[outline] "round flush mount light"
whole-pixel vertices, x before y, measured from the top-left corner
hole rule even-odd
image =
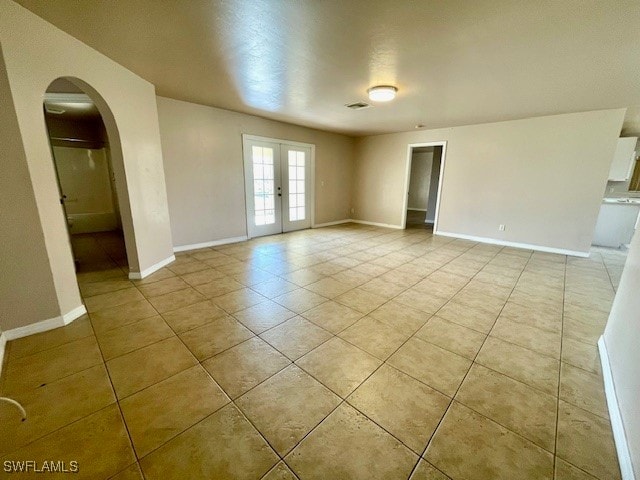
[[[372,87],[367,90],[370,101],[381,102],[385,102],[390,101],[394,99],[398,90],[396,87],[387,85],[381,85]]]

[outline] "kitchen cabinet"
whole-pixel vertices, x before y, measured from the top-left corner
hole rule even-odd
[[[629,244],[636,228],[640,211],[640,203],[618,200],[611,200],[605,199],[601,207],[594,233],[593,245],[618,248],[622,245]]]
[[[612,163],[610,169],[608,181],[626,181],[630,179],[635,161],[635,151],[638,138],[636,137],[622,137],[624,138],[619,138]]]

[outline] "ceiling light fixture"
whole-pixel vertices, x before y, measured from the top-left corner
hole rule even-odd
[[[381,85],[372,87],[367,90],[370,101],[385,102],[390,101],[394,99],[398,90],[396,87],[388,85]]]

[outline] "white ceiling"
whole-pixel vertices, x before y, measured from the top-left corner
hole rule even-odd
[[[640,132],[640,2],[636,0],[444,0],[189,0],[82,0],[17,0],[22,5],[155,84],[160,95],[353,135],[412,130],[419,123],[427,128],[444,127],[607,108],[634,107],[624,128],[627,134]],[[394,84],[400,89],[396,101],[357,111],[349,110],[343,105],[366,99],[366,88],[376,84]]]

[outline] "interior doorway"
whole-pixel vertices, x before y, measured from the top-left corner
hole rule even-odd
[[[113,270],[127,272],[129,267],[127,257],[115,175],[111,158],[111,151],[108,134],[100,112],[90,97],[78,87],[65,79],[58,79],[51,84],[44,96],[44,116],[56,174],[60,201],[78,275],[96,271]]]
[[[406,191],[403,213],[403,228],[419,228],[436,230],[444,165],[444,158],[446,146],[445,142],[409,145],[408,152],[407,168]]]
[[[244,135],[243,136],[243,146],[248,238],[311,228],[313,223],[314,199],[313,185],[315,145]]]

